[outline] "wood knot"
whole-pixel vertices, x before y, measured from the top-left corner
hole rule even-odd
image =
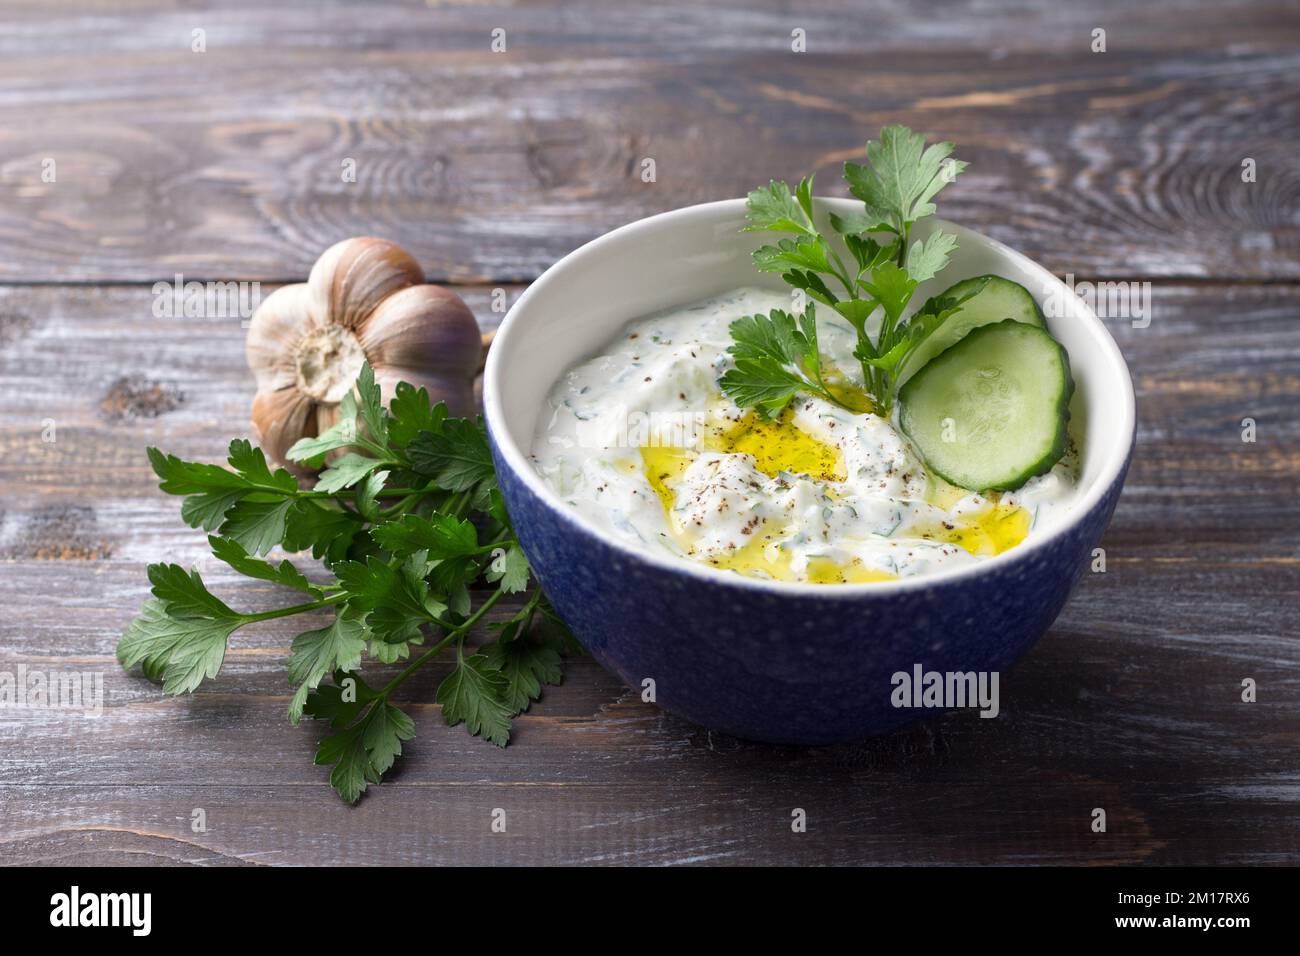
[[[123,421],[144,418],[154,418],[173,410],[183,403],[185,396],[175,385],[149,380],[139,374],[121,377],[112,384],[99,405],[103,414],[110,421]]]

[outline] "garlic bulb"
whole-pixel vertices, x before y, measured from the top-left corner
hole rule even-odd
[[[252,317],[246,343],[246,358],[258,384],[252,410],[252,425],[266,454],[286,465],[285,453],[298,439],[317,435],[337,422],[340,401],[351,389],[364,362],[369,361],[387,404],[400,380],[427,389],[432,401],[444,401],[452,415],[465,416],[474,410],[473,381],[479,369],[484,346],[471,311],[454,292],[426,283],[419,265],[403,248],[377,238],[352,238],[331,246],[314,264],[307,282],[281,287],[263,301]]]

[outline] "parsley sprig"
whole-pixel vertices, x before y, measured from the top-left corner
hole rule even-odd
[[[813,394],[855,411],[859,410],[826,386],[816,344],[815,301],[827,305],[849,322],[858,337],[853,355],[860,362],[864,387],[880,415],[890,415],[900,374],[915,349],[983,287],[976,283],[960,297],[931,298],[905,320],[904,315],[919,284],[939,274],[948,265],[957,237],[936,229],[924,240],[910,240],[914,223],[935,213],[934,196],[968,165],[949,158],[954,144],[945,141],[926,147],[923,136],[901,126],[889,126],[866,148],[867,164],[845,163],[844,178],[852,195],[863,202],[862,208],[844,216],[830,214],[830,236],[820,230],[814,218],[813,176],[802,179],[794,190],[779,180],[748,194],[746,231],[769,231],[793,235],[755,250],[752,258],[759,271],[776,273],[811,300],[798,318],[781,310],[742,318],[731,324],[733,366],[719,379],[720,388],[740,407],[753,407],[764,417],[776,416],[798,393]],[[879,314],[874,333],[868,325]]]
[[[184,497],[181,514],[188,525],[208,531],[212,554],[241,574],[298,592],[302,599],[268,611],[239,612],[211,593],[198,571],[165,562],[148,566],[152,595],[119,642],[117,656],[126,668],[137,665],[168,694],[190,693],[220,671],[231,634],[251,623],[312,612],[328,613],[329,622],[293,638],[287,668],[292,693],[287,716],[296,725],[305,714],[327,725],[314,762],[331,767],[330,783],[346,801],[354,802],[391,767],[415,732],[413,720],[393,702],[396,692],[411,675],[445,652],[452,653],[453,667],[436,692],[444,719],[502,747],[509,741],[512,719],[541,697],[542,686],[561,682],[561,657],[578,648],[535,583],[504,507],[481,422],[452,418],[422,390],[401,382],[387,409],[368,365],[342,404],[339,424],[290,448],[290,459],[323,469],[313,489],[303,489],[286,469],[271,470],[261,450],[241,438],[231,442],[226,467],[183,460],[150,447],[148,454],[163,491]],[[310,551],[331,575],[327,581],[309,578],[287,558],[274,562],[263,557],[277,547],[289,552]],[[359,672],[366,659],[383,666],[409,662],[376,690]],[[485,624],[486,617],[504,596],[524,594],[522,605],[508,620]],[[467,642],[476,629],[492,636],[472,650]],[[470,590],[490,589],[475,609]]]

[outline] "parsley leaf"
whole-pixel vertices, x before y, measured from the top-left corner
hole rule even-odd
[[[792,195],[788,185],[781,181],[771,181],[768,186],[751,191],[747,200],[747,217],[750,224],[745,231],[768,231],[791,232],[815,236],[811,215],[812,178],[801,181],[796,195]]]
[[[242,489],[234,490],[210,492],[188,496],[182,503],[181,512],[182,519],[190,526],[212,532],[221,525],[231,507],[249,492]]]
[[[874,271],[870,280],[860,280],[860,286],[873,298],[871,299],[884,308],[887,323],[891,324],[897,321],[908,304],[918,284],[908,271],[891,262],[885,262]],[[882,325],[882,338],[886,337],[886,325]]]
[[[197,570],[187,571],[177,564],[152,564],[147,567],[147,574],[152,586],[152,594],[166,604],[170,616],[185,618],[237,619],[241,616],[209,592]]]
[[[409,514],[398,520],[379,525],[371,534],[380,546],[391,552],[408,554],[421,550],[425,550],[430,558],[441,559],[473,555],[479,552],[477,533],[472,523],[447,514],[434,514],[426,518]]]
[[[286,558],[278,566],[264,560],[253,557],[235,540],[209,535],[209,544],[214,555],[245,576],[277,583],[319,597],[323,592],[315,586]]]
[[[755,407],[761,416],[771,418],[779,414],[799,391],[807,391],[836,402],[822,379],[814,307],[810,304],[798,319],[783,310],[774,310],[768,315],[743,316],[730,325],[732,344],[729,350],[735,364],[719,380],[720,388],[740,407]]]
[[[524,591],[527,587],[531,570],[529,563],[521,548],[514,545],[507,549],[503,559],[504,566],[498,580],[501,588],[506,593],[516,593]],[[492,580],[490,572],[487,580]]]
[[[301,633],[292,642],[288,668],[289,682],[298,686],[289,706],[289,718],[292,723],[297,724],[302,715],[308,696],[326,675],[336,671],[352,671],[360,666],[362,653],[366,646],[366,628],[359,616],[345,609],[337,612],[334,621],[326,627]]]
[[[923,242],[919,240],[913,243],[906,260],[907,273],[914,282],[919,283],[934,277],[949,264],[950,254],[957,244],[956,236],[936,230]]]
[[[362,714],[368,704],[380,696],[357,675],[337,670],[332,676],[333,684],[323,684],[310,692],[303,713],[314,719],[328,722],[328,726],[335,729],[349,726]]]
[[[558,682],[560,656],[578,650],[537,586],[513,530],[497,484],[482,422],[447,418],[445,406],[431,404],[427,392],[399,382],[387,410],[370,367],[364,367],[354,388],[340,402],[340,421],[321,435],[296,443],[289,457],[318,468],[333,457],[311,489],[304,489],[288,471],[269,466],[263,452],[240,438],[230,444],[226,466],[190,462],[151,448],[147,454],[164,492],[185,496],[180,512],[187,524],[207,530],[213,554],[240,575],[300,591],[299,602],[247,614],[235,610],[210,591],[198,572],[163,562],[148,567],[152,595],[118,642],[118,658],[173,694],[192,691],[220,671],[231,633],[247,624],[320,610],[334,615],[328,625],[299,632],[288,649],[289,722],[310,714],[329,725],[316,750],[314,761],[330,768],[330,783],[343,799],[353,803],[390,769],[415,731],[414,721],[390,699],[411,675],[454,645],[455,667],[437,690],[446,720],[504,747],[510,737],[510,719],[539,696],[543,684]],[[309,552],[333,574],[330,580],[315,584],[290,559],[263,559],[275,548]],[[358,673],[367,662],[393,665],[437,637],[377,691],[366,685]],[[484,623],[484,617],[505,594],[523,594],[521,606],[506,622]],[[477,626],[496,631],[491,650],[465,657],[465,641]],[[811,196],[806,187],[791,201],[811,216]],[[815,341],[801,366],[816,369]],[[472,611],[471,589],[486,593]]]
[[[468,731],[475,736],[480,736],[502,747],[507,746],[510,730],[510,720],[514,712],[509,704],[510,682],[482,653],[467,657],[458,658],[456,666],[440,685],[436,696],[446,722],[450,727],[464,722]]]
[[[283,543],[287,551],[295,552],[310,549],[312,556],[317,559],[324,558],[330,563],[342,559],[351,547],[354,537],[363,529],[363,522],[359,517],[339,508],[329,508],[307,498],[295,500],[286,516]]]
[[[117,655],[119,662],[128,668],[140,663],[154,678],[161,678],[165,694],[191,693],[206,678],[214,678],[221,668],[228,639],[245,621],[243,617],[176,617],[169,614],[167,602],[152,598],[145,603],[139,616],[133,620],[118,644]]]
[[[220,536],[236,541],[249,553],[255,555],[265,554],[284,541],[288,515],[295,505],[295,499],[289,498],[269,501],[253,500],[244,498],[231,507],[219,529]]]
[[[853,195],[864,202],[866,218],[878,218],[879,225],[886,226],[899,235],[905,235],[914,222],[935,212],[935,206],[929,201],[968,164],[954,160],[945,170],[943,162],[955,148],[951,142],[940,142],[925,148],[925,137],[902,126],[890,126],[882,129],[879,141],[868,142],[866,149],[868,165],[845,163],[844,177]]]
[[[405,382],[399,382],[390,406],[389,435],[391,443],[398,448],[405,448],[421,431],[438,432],[447,416],[446,406],[442,402],[431,406],[429,395],[423,387],[417,389]]]
[[[833,229],[841,235],[846,237],[850,235],[861,236],[866,233],[888,230],[892,231],[892,227],[883,215],[869,208],[865,208],[842,215],[831,213],[829,219]]]
[[[367,642],[366,651],[371,658],[380,663],[389,664],[410,658],[412,648],[424,643],[423,635],[417,635],[406,641],[390,641],[375,639],[371,639]]]
[[[751,360],[737,360],[734,367],[726,372],[719,381],[720,388],[739,407],[754,407],[763,418],[775,418],[807,384],[802,377],[770,362]]]
[[[896,255],[898,247],[896,243],[880,243],[867,235],[850,233],[842,236],[845,245],[852,256],[858,268],[858,279],[863,273],[873,270]]]
[[[485,579],[491,582],[498,582],[504,593],[517,593],[526,589],[531,571],[527,558],[519,547],[513,545],[507,548],[498,549],[501,553],[495,554],[489,569],[485,574]]]
[[[325,737],[320,742],[313,761],[319,765],[332,765],[330,784],[348,804],[355,803],[371,783],[379,783],[381,775],[373,766],[364,743],[366,722],[362,721],[356,725]]]
[[[315,488],[317,492],[333,493],[352,486],[366,477],[377,468],[385,463],[380,460],[363,456],[353,452],[349,452],[332,462],[329,468],[322,472],[317,481]]]
[[[471,490],[482,482],[494,481],[495,474],[485,432],[481,423],[460,419],[447,419],[439,432],[421,432],[408,446],[407,453],[412,466],[418,473],[433,478],[441,488],[455,492]]]
[[[380,775],[389,770],[402,751],[401,742],[412,739],[415,735],[414,723],[408,715],[386,701],[380,701],[369,716],[363,739],[373,770]]]
[[[165,493],[183,495],[221,491],[233,491],[246,492],[252,489],[247,479],[218,465],[184,461],[175,456],[165,454],[156,448],[151,447],[146,450],[152,467],[161,480],[160,487]]]
[[[360,398],[360,413],[367,430],[369,440],[382,447],[386,445],[388,440],[388,431],[387,414],[382,403],[381,390],[375,380],[373,371],[368,363],[362,366],[355,389]]]
[[[410,560],[395,566],[372,556],[364,562],[346,561],[337,563],[333,569],[348,595],[348,606],[368,614],[366,621],[376,638],[390,642],[403,642],[419,635],[419,628],[446,610],[445,606],[432,596],[424,582],[422,563]]]
[[[554,648],[525,639],[521,639],[505,644],[496,641],[485,645],[479,649],[488,666],[498,671],[506,678],[505,703],[515,714],[527,710],[532,701],[540,698],[543,684],[557,685],[562,681],[561,657]]]
[[[415,737],[414,723],[408,715],[382,698],[376,698],[360,720],[351,726],[323,738],[320,742],[314,759],[317,765],[333,765],[330,777],[331,785],[347,803],[355,803],[370,785],[378,783],[402,751],[402,742]]]
[[[229,444],[228,460],[230,467],[253,487],[276,490],[290,495],[298,490],[297,479],[285,469],[278,469],[272,474],[261,449],[253,446],[246,439],[235,439]]]
[[[365,479],[356,486],[355,497],[356,510],[363,519],[374,524],[379,523],[382,511],[379,499],[379,495],[383,490],[390,472],[383,470],[377,470],[371,472]]]
[[[815,239],[803,240],[782,239],[774,246],[770,245],[762,246],[753,253],[753,260],[758,270],[766,272],[785,272],[793,270],[803,270],[817,272],[831,272],[825,240],[819,236]]]
[[[357,676],[336,670],[333,685],[322,685],[309,694],[303,713],[314,718],[326,721],[337,732],[325,735],[319,742],[314,763],[333,767],[330,777],[331,785],[347,803],[355,803],[370,784],[378,783],[402,751],[402,743],[415,735],[414,723],[409,716],[387,700],[385,693],[372,690]]]

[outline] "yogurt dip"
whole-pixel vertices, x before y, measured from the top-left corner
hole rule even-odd
[[[897,424],[870,412],[870,398],[862,390],[853,329],[829,308],[818,312],[819,342],[832,391],[859,413],[815,397],[798,396],[779,417],[767,422],[723,396],[716,381],[731,366],[729,324],[741,316],[791,308],[789,295],[745,287],[712,299],[631,322],[598,356],[568,371],[553,388],[539,421],[531,455],[535,468],[568,505],[608,534],[636,546],[756,577],[815,583],[871,582],[925,574],[991,558],[1058,521],[1076,497],[1076,444],[1054,468],[1013,492],[980,494],[959,489],[930,474]]]

